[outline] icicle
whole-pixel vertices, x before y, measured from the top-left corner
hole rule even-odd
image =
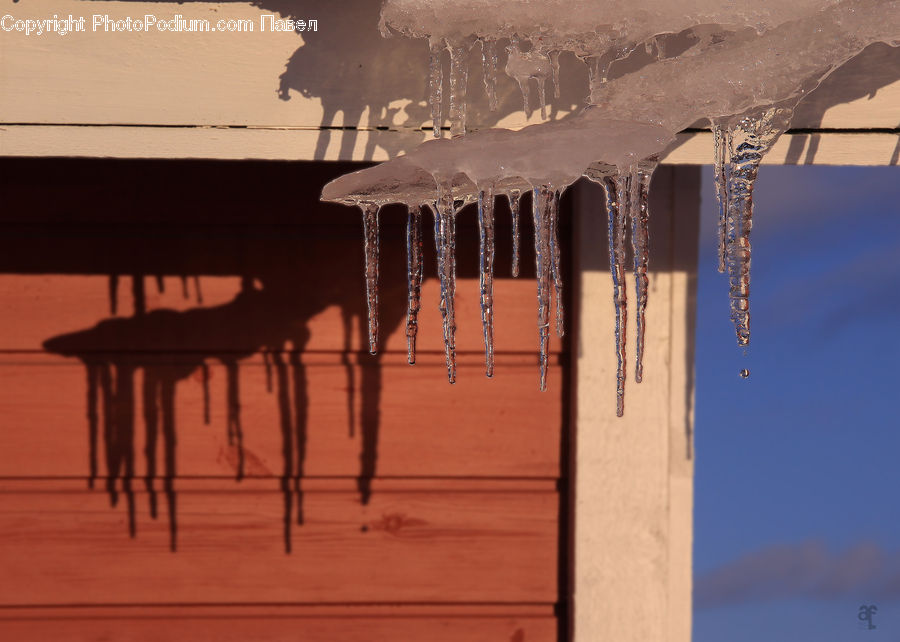
[[[493,187],[489,186],[487,190],[479,191],[478,202],[478,220],[480,236],[480,259],[479,264],[481,300],[481,310],[485,351],[485,357],[486,377],[492,377],[494,368],[493,325],[493,283],[495,244],[494,217],[494,200]]]
[[[714,123],[712,128],[714,133],[715,153],[714,163],[716,196],[719,209],[718,226],[718,271],[723,274],[726,269],[726,213],[728,201],[727,186],[727,166],[728,133],[727,128],[719,124]]]
[[[408,213],[406,246],[407,256],[408,304],[406,332],[408,351],[408,361],[410,365],[415,364],[416,356],[417,317],[420,307],[420,294],[423,274],[422,249],[421,208],[417,205],[409,207]]]
[[[507,49],[508,53],[507,63],[505,69],[506,73],[517,81],[523,96],[524,109],[527,117],[531,117],[530,84],[530,79],[534,78],[538,84],[540,101],[542,108],[542,117],[546,118],[546,102],[544,86],[547,78],[552,77],[552,61],[544,51],[534,47],[527,51],[523,51],[520,47],[518,38],[513,37]]]
[[[549,52],[549,56],[551,61],[551,77],[554,89],[554,98],[560,98],[560,84],[559,79],[560,67],[559,62],[560,50],[554,50]]]
[[[443,333],[449,382],[456,383],[456,362],[455,339],[456,326],[455,317],[455,294],[456,266],[455,247],[456,223],[452,192],[449,184],[442,184],[439,188],[438,200],[436,204],[435,225],[435,241],[438,252],[438,270],[441,287],[441,308],[443,323]]]
[[[589,95],[593,96],[600,83],[599,59],[596,57],[592,57],[587,60],[589,73]]]
[[[433,135],[436,139],[441,137],[442,113],[442,101],[443,69],[441,56],[443,48],[443,41],[433,42],[430,44],[430,74],[429,78],[430,88],[430,102],[432,114],[433,126]]]
[[[728,130],[728,151],[729,161],[727,194],[725,262],[728,270],[729,296],[731,300],[731,319],[734,324],[739,346],[746,347],[750,342],[750,231],[753,225],[753,188],[762,158],[776,140],[786,128],[791,116],[791,109],[772,107],[763,112],[742,118]]]
[[[787,129],[796,99],[744,116],[728,129],[728,152],[729,159],[727,193],[725,258],[729,279],[731,318],[736,330],[738,345],[745,348],[749,343],[750,331],[749,295],[751,252],[750,236],[753,210],[753,190],[762,158],[781,134]]]
[[[489,101],[489,107],[492,112],[498,110],[498,101],[496,93],[496,80],[498,56],[496,50],[496,42],[485,38],[482,42],[483,72],[483,77],[485,88]]]
[[[361,204],[363,214],[364,234],[365,268],[366,291],[367,297],[369,349],[371,354],[376,354],[378,347],[378,273],[379,251],[379,228],[378,219],[379,207],[371,203],[365,203]]]
[[[663,34],[656,37],[656,57],[660,60],[664,59],[669,57],[666,51],[666,42],[667,34]]]
[[[636,174],[631,177],[630,207],[632,224],[632,239],[633,261],[636,295],[636,360],[635,381],[640,384],[643,374],[643,357],[645,338],[645,315],[648,299],[649,229],[649,187],[653,172],[658,162],[655,157],[641,163]]]
[[[625,237],[627,202],[630,185],[630,176],[619,174],[615,178],[609,177],[604,180],[607,201],[610,266],[613,283],[613,290],[615,310],[615,337],[617,361],[616,409],[617,416],[622,416],[624,412],[625,362],[625,334],[627,322],[625,278]]]
[[[520,213],[521,195],[520,191],[515,189],[510,191],[508,198],[511,212],[512,226],[512,263],[511,272],[513,277],[519,277],[519,259],[520,237],[520,230],[519,226],[520,218]]]
[[[745,347],[749,344],[750,334],[749,295],[751,248],[749,235],[752,225],[752,192],[762,156],[762,151],[754,134],[748,133],[744,141],[737,148],[733,147],[735,135],[729,131],[729,152],[731,159],[728,186],[728,197],[726,217],[726,237],[725,260],[729,278],[730,315],[736,331],[738,346]]]
[[[550,200],[550,218],[549,222],[550,228],[550,250],[551,274],[554,285],[556,304],[556,331],[558,337],[564,337],[564,323],[563,286],[561,270],[560,246],[558,224],[560,191],[554,191]]]
[[[449,112],[451,137],[463,136],[466,131],[466,111],[467,89],[469,46],[457,44],[450,44],[448,48],[450,52],[450,103]]]
[[[507,49],[508,55],[506,69],[506,73],[516,80],[520,88],[523,98],[524,109],[526,117],[530,118],[531,114],[530,98],[529,77],[528,73],[522,73],[517,67],[517,63],[521,63],[523,59],[523,55],[519,47],[519,41],[517,37],[513,36]]]
[[[530,90],[529,79],[526,77],[517,79],[523,98],[523,108],[527,118],[530,118],[532,113],[532,108],[530,104]]]
[[[607,82],[608,78],[609,70],[612,64],[621,53],[611,50],[604,53],[583,59],[588,64],[589,76],[589,90],[592,95],[600,88],[603,83]]]
[[[606,82],[609,64],[609,61],[599,56],[588,58],[589,72],[589,90],[592,95],[597,90],[602,83]]]
[[[544,185],[539,188],[534,188],[532,193],[535,255],[538,305],[538,327],[540,339],[540,390],[545,392],[549,358],[550,324],[549,319],[551,266],[552,262],[550,247],[550,222],[553,196],[553,192],[549,186]]]
[[[545,83],[545,79],[541,77],[536,78],[538,86],[539,99],[541,119],[544,120],[546,119],[546,106]]]

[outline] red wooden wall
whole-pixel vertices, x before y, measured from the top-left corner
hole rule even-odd
[[[446,383],[431,235],[426,233],[426,271],[416,367],[405,364],[405,211],[388,208],[382,213],[381,355],[366,353],[361,221],[358,210],[317,202],[322,184],[351,168],[342,164],[5,159],[0,165],[0,565],[0,640],[459,640],[531,642],[557,639],[561,601],[560,542],[565,539],[559,492],[566,484],[560,456],[568,405],[565,344],[555,341],[548,393],[538,393],[536,305],[529,217],[523,217],[522,277],[510,279],[508,210],[499,207],[496,307],[496,375],[485,379],[479,308],[475,214],[465,210],[459,219],[458,383]]]

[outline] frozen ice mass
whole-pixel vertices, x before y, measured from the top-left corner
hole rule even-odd
[[[455,382],[456,214],[466,205],[477,204],[480,235],[480,292],[487,377],[493,376],[494,202],[499,196],[508,199],[513,212],[514,276],[517,272],[522,196],[530,192],[536,262],[541,390],[545,390],[551,329],[561,337],[564,330],[560,249],[557,229],[560,195],[582,175],[605,188],[609,236],[609,257],[615,307],[616,414],[623,415],[626,374],[626,238],[630,240],[637,306],[635,380],[641,382],[644,317],[648,299],[648,193],[653,171],[683,129],[708,121],[716,140],[713,162],[719,212],[719,268],[729,279],[730,313],[740,347],[750,342],[750,278],[753,190],[761,159],[790,124],[795,105],[833,71],[874,42],[900,46],[900,8],[898,0],[675,0],[636,0],[627,4],[610,0],[384,0],[379,27],[384,37],[427,38],[430,52],[428,78],[434,138],[408,154],[334,180],[323,188],[322,199],[361,207],[364,216],[365,272],[371,351],[378,349],[378,209],[388,203],[403,203],[409,208],[407,255],[409,292],[407,331],[410,364],[414,363],[422,267],[422,212],[427,208],[433,219],[448,379]],[[559,92],[559,53],[572,52],[589,67],[584,107],[578,114],[516,130],[490,129],[466,133],[467,93],[482,90],[468,85],[468,65],[479,48],[488,103],[496,110],[496,78],[502,71],[518,82],[526,114],[539,110],[544,119],[548,91]],[[650,64],[609,79],[610,66],[640,48],[652,57]],[[450,120],[450,138],[443,138],[441,127],[445,114]],[[448,73],[449,97],[442,89]]]

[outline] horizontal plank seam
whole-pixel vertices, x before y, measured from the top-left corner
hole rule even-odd
[[[35,604],[0,604],[0,612],[16,609],[31,610],[54,608],[102,608],[106,609],[125,608],[208,608],[212,607],[233,608],[259,608],[322,607],[403,607],[410,608],[509,607],[553,607],[554,602],[505,602],[501,601],[481,602],[355,602],[343,601],[339,602],[225,602],[167,603],[163,602],[155,603],[57,603]]]
[[[62,127],[143,128],[176,129],[289,131],[389,131],[393,132],[432,131],[430,126],[413,127],[361,126],[341,126],[329,125],[313,126],[309,125],[289,126],[243,125],[201,125],[179,124],[127,123],[49,123],[27,122],[0,123],[0,129],[7,127]],[[889,128],[876,127],[874,128],[798,128],[788,129],[785,133],[789,135],[818,134],[900,134],[900,127]],[[711,134],[711,130],[707,128],[686,128],[678,134],[693,134],[700,133]],[[449,131],[449,127],[440,128]],[[478,127],[471,130],[478,131]]]
[[[399,350],[384,350],[375,355],[365,350],[339,350],[319,349],[287,350],[272,350],[268,352],[287,355],[298,354],[321,355],[356,355],[366,357],[397,355],[407,358],[407,352]],[[165,350],[86,350],[78,354],[93,354],[97,355],[108,354],[124,355],[169,354],[209,354],[209,350],[185,350],[167,349]],[[0,355],[54,355],[45,350],[37,349],[0,349]],[[496,350],[494,354],[513,356],[534,356],[538,358],[537,352],[533,350]],[[417,349],[416,356],[444,356],[445,352],[441,350],[425,350]],[[462,350],[456,349],[456,356],[475,356],[484,354],[484,350]],[[214,349],[216,354],[244,354],[245,350],[231,349]]]
[[[414,487],[410,488],[375,488],[373,492],[382,495],[427,495],[431,496],[448,495],[556,495],[559,493],[554,489],[548,488],[540,490],[533,488],[493,488],[485,487],[476,489],[470,488],[427,488]],[[173,489],[180,495],[238,495],[242,493],[261,495],[265,494],[280,495],[284,492],[278,488],[265,489],[255,488],[241,488],[237,484],[234,489],[207,489],[177,488]],[[0,495],[80,495],[86,493],[102,494],[107,491],[96,489],[36,489],[0,490]],[[347,488],[333,489],[301,488],[305,496],[326,495],[347,495],[357,496],[360,491]],[[136,496],[144,496],[148,494],[146,488],[134,488],[126,493]],[[4,510],[0,514],[9,515],[29,512]],[[158,487],[155,492],[161,492]]]
[[[113,128],[183,129],[220,130],[249,130],[272,131],[382,131],[404,132],[415,131],[429,132],[433,130],[431,126],[409,127],[369,126],[313,125],[280,126],[272,125],[235,125],[165,124],[143,123],[51,123],[29,122],[1,122],[0,128],[11,127],[71,127],[88,128],[92,127]],[[449,131],[449,126],[440,129]]]
[[[381,475],[370,479],[375,482],[404,480],[425,481],[513,481],[531,482],[538,481],[548,482],[555,481],[560,478],[553,476],[514,476],[498,475],[494,476],[486,475],[474,476],[458,475]],[[83,481],[88,478],[83,475],[70,475],[4,476],[0,475],[0,481]],[[156,475],[151,478],[157,480],[175,479],[190,480],[235,480],[235,475],[180,475],[173,477],[169,477],[162,475]],[[288,479],[325,480],[357,480],[359,475],[306,475],[298,477],[289,475]],[[243,479],[284,479],[284,475],[258,475],[246,474]],[[115,479],[145,480],[147,475],[135,475],[131,477],[116,476]],[[107,476],[96,476],[94,480],[107,480]]]
[[[900,134],[900,127],[890,128],[877,127],[873,128],[790,128],[784,134],[791,135],[824,134]],[[705,128],[690,128],[680,131],[681,134],[693,134],[700,133],[712,135],[712,130]]]
[[[113,615],[68,615],[58,616],[51,613],[38,616],[5,616],[0,611],[0,622],[45,622],[49,620],[55,622],[137,620],[245,620],[265,619],[270,620],[300,620],[307,619],[366,620],[378,619],[391,620],[427,620],[431,619],[502,620],[513,618],[518,620],[533,619],[556,619],[551,610],[547,614],[510,611],[506,613],[487,614],[483,613],[443,613],[439,612],[374,614],[356,614],[345,612],[330,614],[302,614],[280,615],[268,613],[257,615],[238,615],[218,614],[214,615],[168,614],[153,615],[149,614]]]

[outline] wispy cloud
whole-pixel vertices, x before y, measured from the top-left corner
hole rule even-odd
[[[701,576],[696,580],[694,597],[697,608],[704,608],[791,598],[833,599],[840,598],[853,598],[888,601],[900,598],[900,551],[887,551],[877,544],[864,542],[839,552],[830,551],[822,542],[808,541],[797,544],[774,546],[756,551]]]
[[[862,321],[863,317],[885,313],[894,315],[899,302],[893,294],[900,285],[900,243],[889,241],[882,243],[871,243],[864,247],[859,244],[843,254],[836,253],[829,265],[821,265],[819,271],[799,270],[795,273],[788,272],[779,278],[775,286],[759,293],[756,310],[767,319],[769,324],[794,325],[801,322],[808,323],[811,316],[817,316],[816,341]]]

